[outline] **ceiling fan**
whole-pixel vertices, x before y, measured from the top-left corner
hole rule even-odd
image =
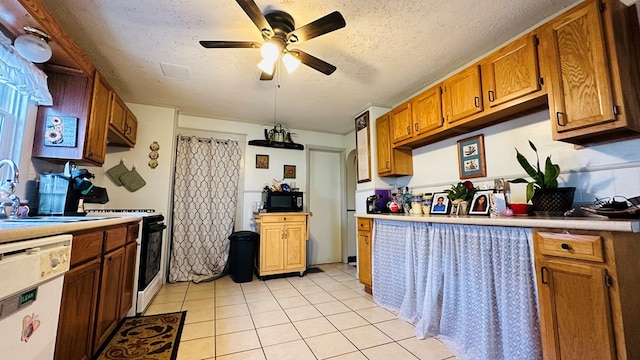
[[[272,80],[276,68],[276,64],[281,56],[288,72],[292,72],[301,63],[330,76],[336,69],[336,67],[299,49],[287,49],[288,45],[302,42],[347,26],[345,20],[339,12],[335,11],[304,26],[295,29],[294,17],[283,11],[276,10],[264,14],[253,0],[235,0],[259,29],[265,41],[264,45],[253,41],[198,41],[204,48],[260,48],[263,59],[257,66],[263,71],[259,80]]]

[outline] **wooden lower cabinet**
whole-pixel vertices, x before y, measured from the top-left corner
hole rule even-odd
[[[294,272],[299,272],[302,277],[306,268],[306,241],[308,237],[308,214],[304,213],[263,213],[256,216],[256,230],[260,235],[260,239],[258,259],[258,271],[260,276]]]
[[[64,360],[90,360],[93,353],[93,333],[100,276],[101,260],[97,258],[91,261],[72,269],[65,274],[62,299],[59,318],[60,318],[56,340],[55,359]]]
[[[99,348],[102,343],[106,340],[118,324],[120,320],[120,304],[122,283],[122,279],[125,255],[125,249],[121,247],[114,251],[104,255],[100,291],[98,301],[98,307],[96,319],[96,332],[94,338],[94,348]]]
[[[372,277],[371,273],[372,265],[371,267],[372,259],[372,240],[373,220],[366,218],[358,218],[357,220],[358,250],[357,261],[359,280],[365,287],[365,291],[372,294]]]
[[[640,238],[639,234],[568,230],[534,229],[534,243],[543,350],[544,359],[640,359],[640,343],[636,339],[640,329],[640,291],[637,275],[640,268],[637,259],[640,254]]]
[[[132,223],[96,229],[81,233],[73,234],[71,257],[71,269],[65,275],[55,352],[55,360],[90,360],[132,306],[133,292],[133,281],[137,248],[137,223]],[[135,228],[135,236],[131,235]]]

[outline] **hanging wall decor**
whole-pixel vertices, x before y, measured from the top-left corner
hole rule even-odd
[[[371,164],[370,153],[369,124],[369,113],[368,111],[355,118],[356,138],[356,147],[357,151],[356,155],[357,161],[357,181],[360,183],[371,181],[371,173],[370,168]]]
[[[284,178],[296,178],[296,166],[294,165],[284,165]]]
[[[158,162],[157,160],[159,156],[159,155],[158,151],[160,147],[158,143],[159,142],[154,141],[150,146],[151,151],[152,150],[149,154],[149,158],[151,159],[148,164],[150,168],[154,169],[158,166]]]
[[[259,169],[268,169],[269,167],[269,155],[263,155],[257,154],[256,157],[256,165],[255,167]]]
[[[68,116],[48,115],[45,123],[44,138],[44,146],[67,147],[76,147],[77,127],[78,118]]]

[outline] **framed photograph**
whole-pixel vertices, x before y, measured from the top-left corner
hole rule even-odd
[[[63,147],[76,147],[77,129],[78,118],[68,116],[48,115],[45,123],[44,136],[44,146]]]
[[[370,124],[369,117],[369,113],[368,111],[355,118],[356,140],[356,147],[357,181],[360,183],[371,181],[371,169],[370,148],[369,125]]]
[[[460,179],[465,179],[481,177],[486,177],[486,164],[484,146],[484,136],[481,134],[479,135],[460,140],[457,143],[459,168]]]
[[[256,157],[256,165],[255,167],[259,169],[268,169],[269,167],[269,156],[267,155],[261,155],[257,154]]]
[[[296,178],[296,166],[294,165],[284,165],[284,178]]]
[[[432,204],[430,210],[430,214],[448,214],[450,209],[451,204],[448,198],[446,193],[434,193],[433,198]]]
[[[489,191],[479,191],[475,193],[468,213],[471,215],[489,215],[490,209],[490,201],[493,190]]]

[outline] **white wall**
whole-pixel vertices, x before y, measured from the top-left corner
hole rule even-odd
[[[245,143],[244,180],[243,205],[242,224],[236,229],[255,230],[252,220],[254,203],[261,200],[261,193],[265,185],[271,185],[274,180],[283,180],[284,165],[296,165],[296,179],[287,179],[283,182],[295,182],[300,191],[307,192],[307,172],[306,153],[309,145],[315,145],[336,148],[345,148],[347,138],[341,135],[330,134],[291,129],[292,135],[292,140],[296,143],[305,145],[305,151],[252,146]],[[264,129],[271,128],[269,126],[198,117],[179,115],[178,120],[178,128],[195,129],[223,133],[246,135],[247,141],[257,139],[264,139]],[[255,159],[257,154],[269,155],[269,169],[255,169]],[[329,177],[335,174],[325,174]]]
[[[573,186],[577,187],[574,203],[591,203],[597,198],[618,195],[629,197],[640,195],[640,151],[640,139],[580,148],[571,144],[552,140],[548,110],[544,110],[497,125],[432,144],[413,150],[413,160],[414,176],[379,179],[378,184],[390,186],[409,186],[410,190],[418,193],[440,191],[448,188],[459,181],[457,146],[457,140],[480,134],[484,134],[487,174],[486,178],[469,179],[480,187],[493,187],[493,178],[501,178],[510,179],[527,176],[516,160],[515,147],[528,158],[530,162],[535,162],[535,153],[530,148],[527,140],[531,140],[537,147],[542,163],[547,155],[551,155],[553,162],[558,163],[561,169],[560,186]],[[525,187],[520,184],[511,184],[511,202],[525,202]],[[358,191],[364,196],[372,194],[371,186],[358,185]],[[358,200],[364,207],[364,201]]]

